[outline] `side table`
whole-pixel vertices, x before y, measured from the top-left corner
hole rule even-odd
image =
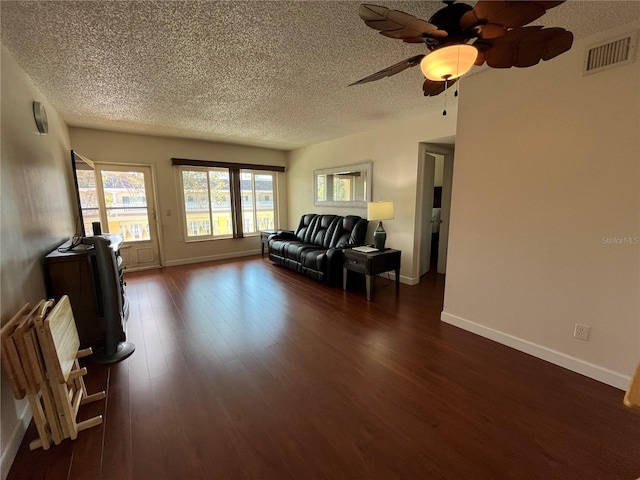
[[[399,293],[399,275],[401,260],[401,251],[392,249],[388,249],[366,253],[351,249],[344,250],[343,279],[343,290],[347,290],[347,271],[352,271],[365,274],[366,284],[367,301],[371,301],[371,294],[373,287],[373,279],[375,275],[393,270],[395,272],[396,292],[397,296]]]

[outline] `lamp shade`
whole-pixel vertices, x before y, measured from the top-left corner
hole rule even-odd
[[[367,210],[367,220],[388,220],[394,218],[394,206],[393,202],[389,201],[384,202],[372,202],[368,203]]]
[[[429,80],[436,81],[452,80],[461,76],[468,72],[475,62],[477,57],[478,52],[475,46],[464,44],[443,47],[434,51],[423,58],[420,65],[423,73]]]

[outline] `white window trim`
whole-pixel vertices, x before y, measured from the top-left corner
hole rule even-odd
[[[215,231],[211,208],[211,192],[208,188],[209,215],[211,228],[210,227],[211,234],[207,235],[191,236],[188,235],[188,224],[183,179],[183,171],[201,171],[205,172],[214,171],[228,171],[231,179],[231,169],[227,169],[223,167],[204,167],[185,165],[180,165],[176,170],[176,180],[180,204],[181,217],[180,222],[183,241],[186,243],[234,239],[233,234],[217,235],[213,235]],[[260,227],[257,222],[257,208],[256,204],[257,198],[255,190],[255,175],[271,175],[273,180],[272,184],[273,188],[272,192],[273,202],[274,228],[278,228],[279,223],[278,206],[278,177],[277,172],[267,172],[263,170],[254,170],[247,168],[241,168],[240,172],[247,172],[252,174],[252,193],[254,206],[253,210],[254,224],[256,232],[244,233],[242,238],[256,237],[260,235]],[[238,206],[242,208],[242,195],[241,193]],[[233,226],[233,214],[230,217],[231,226]],[[233,204],[233,200],[230,197],[230,203]]]

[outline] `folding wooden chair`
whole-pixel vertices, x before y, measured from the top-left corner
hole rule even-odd
[[[639,363],[634,376],[624,398],[624,404],[628,407],[640,411],[640,363]]]
[[[21,319],[30,311],[31,305],[28,303],[23,306],[21,310],[0,329],[0,340],[2,348],[0,350],[0,358],[12,391],[16,399],[23,399],[26,394],[26,381],[18,353],[12,336]]]
[[[54,398],[48,382],[46,369],[37,338],[35,327],[35,317],[43,314],[55,304],[53,300],[40,302],[20,323],[13,335],[18,352],[20,356],[30,392],[40,396],[43,406],[50,438],[57,446],[64,439],[57,416]],[[37,427],[37,419],[35,422]]]
[[[51,394],[46,383],[43,370],[35,361],[31,362],[29,356],[33,354],[38,350],[33,329],[33,318],[45,302],[41,301],[35,308],[31,309],[28,303],[0,330],[2,364],[6,372],[15,398],[20,399],[27,397],[39,438],[30,443],[30,449],[40,448],[48,449],[52,440],[58,445],[62,439]]]
[[[65,294],[46,317],[44,313],[35,317],[35,322],[37,334],[48,377],[48,381],[54,398],[60,424],[64,438],[76,439],[78,432],[102,423],[102,414],[81,422],[75,422],[80,404],[85,404],[105,398],[105,392],[103,391],[88,396],[82,377],[87,373],[87,368],[80,368],[78,358],[91,354],[91,348],[78,351],[80,343],[69,299]]]

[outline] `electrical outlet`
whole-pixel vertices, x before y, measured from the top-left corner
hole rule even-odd
[[[574,338],[582,340],[587,341],[589,340],[590,326],[580,325],[582,324],[575,324],[574,333]]]

